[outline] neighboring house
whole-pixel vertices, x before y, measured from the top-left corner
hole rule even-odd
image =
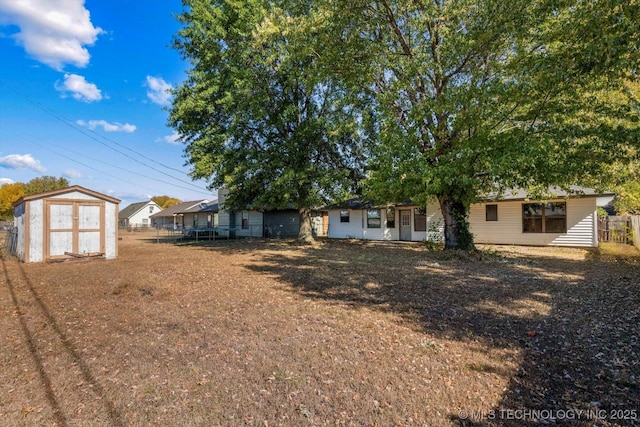
[[[228,189],[219,189],[218,194],[218,206],[219,228],[229,228],[236,237],[256,237],[279,238],[297,237],[300,229],[300,217],[298,209],[262,210],[249,209],[241,210],[226,210],[224,203],[229,193]],[[327,212],[312,211],[312,228],[316,235],[325,236],[328,225]]]
[[[120,211],[118,216],[119,220],[119,226],[123,228],[130,227],[148,227],[152,224],[150,218],[153,214],[160,212],[163,209],[153,201],[150,201],[133,203],[129,205],[121,211]]]
[[[588,188],[574,187],[571,194],[555,190],[555,197],[544,201],[529,200],[523,191],[497,198],[490,197],[479,201],[471,206],[469,214],[469,224],[476,243],[529,245],[544,246],[549,245],[562,246],[597,247],[597,207],[606,205],[614,197],[613,193],[599,194]],[[444,222],[438,203],[431,200],[423,211],[413,203],[379,206],[363,203],[358,199],[352,199],[342,204],[329,207],[329,238],[352,238],[374,240],[443,241]]]
[[[193,215],[208,205],[209,201],[205,199],[203,200],[189,201],[180,203],[154,214],[150,216],[151,224],[157,227],[168,228],[186,228],[194,226],[194,219],[197,224],[200,219],[196,214],[195,219]]]
[[[150,216],[151,224],[159,227],[181,229],[186,235],[193,236],[206,235],[225,238],[256,237],[272,237],[277,238],[296,237],[299,232],[299,212],[294,209],[273,210],[267,211],[252,209],[230,210],[225,207],[225,202],[229,193],[227,189],[220,189],[218,193],[218,199],[211,201],[204,200],[184,202]],[[316,235],[326,235],[328,224],[328,216],[326,211],[312,213],[312,226]]]
[[[224,206],[229,193],[228,189],[218,189],[218,204],[219,208],[218,215],[218,226],[222,234],[226,229],[231,237],[263,237],[264,233],[264,215],[262,211],[248,209],[244,210],[229,210]]]
[[[14,223],[16,234],[15,255],[24,262],[43,262],[62,259],[95,256],[111,259],[117,257],[117,229],[119,200],[115,198],[78,186],[66,188],[23,197],[14,203]]]

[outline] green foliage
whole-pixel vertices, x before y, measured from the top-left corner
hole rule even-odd
[[[619,158],[633,159],[640,144],[640,111],[637,98],[629,94],[628,81],[637,81],[639,4],[637,0],[553,1],[546,0],[418,2],[393,1],[355,2],[344,0],[321,3],[339,36],[326,58],[334,64],[343,51],[353,55],[355,60],[341,62],[336,68],[350,86],[374,95],[380,142],[373,151],[365,191],[369,198],[381,202],[437,198],[443,207],[447,247],[473,246],[466,221],[469,206],[478,195],[514,188],[606,184],[601,169]],[[462,204],[462,212],[444,211],[449,207]],[[442,204],[447,199],[457,203]]]
[[[16,183],[11,183],[0,185],[0,220],[13,220],[14,210],[13,204],[25,195],[25,184],[18,182]]]
[[[42,176],[31,180],[25,184],[25,195],[29,195],[36,194],[65,188],[69,187],[69,183],[67,179],[63,177],[57,178],[53,176]]]
[[[42,176],[31,180],[25,184],[20,182],[8,184],[3,184],[0,188],[0,219],[5,220],[9,220],[13,219],[13,204],[25,195],[30,195],[59,189],[68,187],[69,183],[67,179],[63,177],[57,178],[53,176]]]
[[[616,196],[614,200],[614,208],[617,215],[640,215],[640,180],[630,181],[617,187],[616,190]]]
[[[177,204],[181,203],[181,200],[165,195],[161,195],[163,196],[155,196],[151,197],[151,201],[155,202],[155,203],[163,209],[165,209],[173,206]]]
[[[187,80],[175,90],[169,121],[187,143],[186,154],[194,177],[208,179],[212,187],[229,189],[228,207],[236,208],[279,209],[293,206],[300,209],[317,207],[350,189],[361,175],[363,118],[356,99],[347,99],[345,90],[338,81],[323,73],[315,49],[319,25],[306,2],[232,1],[185,0],[188,9],[179,17],[183,26],[173,44],[191,64]]]

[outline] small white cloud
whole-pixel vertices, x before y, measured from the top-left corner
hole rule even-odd
[[[85,46],[92,46],[103,31],[92,24],[89,11],[84,7],[85,0],[0,0],[0,9],[3,13],[0,17],[0,23],[16,25],[21,30],[11,36],[22,46],[27,53],[37,60],[61,72],[65,64],[72,64],[79,67],[84,67],[89,63],[90,55]]]
[[[171,85],[166,82],[165,80],[159,77],[146,76],[146,85],[149,89],[147,93],[148,98],[153,102],[159,105],[165,106],[170,104],[171,95],[170,93]]]
[[[69,170],[64,171],[64,176],[68,178],[75,179],[83,178],[81,172],[78,171],[73,169],[69,169]]]
[[[54,84],[55,89],[63,93],[63,97],[67,96],[67,93],[71,93],[72,98],[88,103],[101,100],[103,98],[100,90],[95,84],[87,82],[83,76],[72,74],[64,74],[64,81],[61,85],[59,81]]]
[[[0,178],[0,185],[8,184],[12,184],[16,182],[10,178]]]
[[[157,141],[162,142],[164,142],[177,145],[182,143],[182,139],[181,135],[177,132],[174,132],[170,135],[165,136]]]
[[[104,131],[109,132],[123,132],[130,133],[134,132],[137,128],[136,126],[127,123],[123,124],[118,122],[110,123],[104,120],[90,120],[87,122],[83,120],[77,120],[76,123],[81,126],[89,128],[90,130],[94,130],[98,127],[102,127]]]
[[[0,157],[0,167],[11,169],[30,169],[42,173],[44,173],[46,170],[39,161],[33,158],[31,154],[11,154],[6,156]]]

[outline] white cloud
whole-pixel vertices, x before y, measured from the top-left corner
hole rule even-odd
[[[99,101],[103,98],[101,92],[95,84],[87,82],[84,77],[76,74],[64,74],[64,81],[61,85],[58,80],[55,85],[55,89],[63,93],[63,97],[67,95],[67,92],[70,92],[73,98],[87,103],[95,101]]]
[[[64,171],[64,176],[68,178],[75,179],[83,178],[81,172],[78,171],[73,169],[69,169],[69,170]]]
[[[0,157],[0,167],[4,167],[10,169],[31,169],[38,172],[43,173],[47,170],[41,165],[39,161],[33,158],[31,154],[11,154],[6,156]]]
[[[163,141],[170,144],[180,144],[182,143],[181,136],[178,132],[174,131],[171,135],[164,136],[164,137],[159,140],[159,141]]]
[[[72,64],[79,67],[84,67],[89,63],[90,55],[85,46],[92,46],[95,42],[98,35],[104,32],[100,27],[94,27],[90,19],[90,13],[84,6],[85,0],[0,0],[1,22],[5,24],[13,24],[19,27],[20,31],[11,36],[24,48],[26,52],[37,60],[61,72],[65,64]]]
[[[118,122],[110,123],[104,120],[90,120],[87,122],[83,120],[77,120],[76,123],[81,126],[89,128],[90,130],[94,130],[98,127],[102,127],[104,131],[109,132],[123,132],[130,133],[134,132],[137,128],[136,126],[127,123],[123,124]]]
[[[0,185],[9,184],[13,184],[15,181],[10,178],[0,178]]]
[[[146,85],[149,89],[147,93],[148,98],[153,102],[159,105],[169,105],[170,101],[171,95],[169,91],[171,89],[171,85],[169,84],[160,77],[146,76]]]

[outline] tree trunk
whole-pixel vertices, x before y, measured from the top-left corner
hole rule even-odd
[[[468,209],[462,201],[456,200],[446,195],[438,197],[439,202],[444,221],[445,249],[451,249],[474,250],[473,236],[469,229],[468,216]]]
[[[300,223],[300,227],[298,237],[298,241],[302,243],[313,243],[314,239],[312,231],[311,218],[311,211],[306,208],[299,208]]]

